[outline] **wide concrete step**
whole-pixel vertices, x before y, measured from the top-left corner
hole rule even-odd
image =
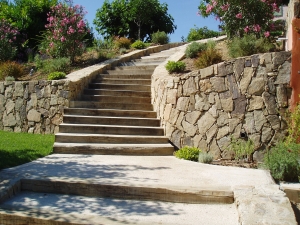
[[[64,115],[63,117],[63,121],[64,123],[85,124],[89,124],[110,125],[118,125],[139,126],[148,126],[159,127],[160,125],[160,121],[159,119],[145,118],[123,117],[113,117],[105,116],[107,117],[94,116],[90,116],[68,115]]]
[[[138,110],[149,111],[153,110],[153,106],[150,104],[136,104],[130,103],[132,104],[121,103],[115,104],[117,103],[102,103],[90,101],[71,101],[70,103],[70,107],[73,108],[83,108],[102,109],[113,109],[132,110]]]
[[[100,74],[96,76],[96,79],[106,78],[117,79],[151,79],[151,75],[153,74],[133,74],[129,75],[121,74]]]
[[[167,137],[163,136],[151,136],[123,135],[93,134],[89,134],[63,133],[59,133],[55,134],[55,142],[66,143],[96,143],[117,144],[165,144],[169,143],[169,139]]]
[[[118,96],[136,97],[151,97],[151,92],[149,91],[138,91],[124,90],[120,90],[102,89],[85,89],[84,92],[85,95],[101,95]]]
[[[150,66],[143,65],[145,66],[118,66],[113,69],[116,70],[122,70],[120,71],[129,70],[147,70],[151,71],[150,70],[154,71],[156,67],[155,65],[148,65]]]
[[[90,89],[106,89],[119,90],[123,90],[140,91],[151,91],[151,86],[149,85],[131,84],[111,84],[102,82],[100,83],[90,83],[89,86]]]
[[[110,75],[152,75],[153,71],[154,71],[153,69],[149,70],[137,70],[133,69],[131,70],[127,69],[129,70],[107,70],[106,73],[108,73]]]
[[[161,60],[149,61],[144,61],[146,62],[139,60],[141,61],[136,61],[124,62],[119,65],[124,66],[157,66],[161,64],[161,63],[165,61],[165,59]]]
[[[127,84],[144,85],[151,85],[151,79],[117,79],[103,78],[99,78],[101,79],[96,79],[92,82],[95,83],[103,83],[101,82],[108,84]]]
[[[163,128],[158,127],[138,126],[131,126],[103,125],[81,124],[69,124],[63,123],[59,125],[59,132],[64,133],[79,133],[100,134],[106,134],[127,135],[139,135],[158,136],[163,136],[164,132]]]
[[[146,111],[128,110],[108,109],[96,109],[78,108],[65,108],[64,110],[64,114],[67,115],[77,115],[96,116],[105,116],[124,117],[137,117],[152,118],[156,118],[157,116],[156,112],[152,111]]]
[[[174,148],[170,143],[164,144],[113,144],[91,143],[65,143],[55,142],[53,148],[53,153],[70,154],[80,154],[103,155],[116,155],[139,156],[170,156],[174,153]]]
[[[203,224],[208,225],[219,225],[223,224],[230,225],[238,225],[238,215],[237,210],[234,204],[196,204],[176,203],[157,201],[150,201],[118,199],[101,197],[93,197],[64,194],[60,194],[41,192],[22,191],[19,195],[5,202],[0,210],[0,221],[5,221],[5,225],[13,225],[26,224],[35,225],[54,224],[65,225],[69,224],[76,225],[80,224],[99,225],[122,225],[126,224],[153,225],[176,225],[174,224],[187,225]],[[30,203],[39,203],[37,205]]]
[[[141,57],[141,59],[137,59],[133,61],[136,62],[144,62],[142,63],[149,62],[162,62],[166,60],[169,56],[158,56],[160,57],[154,56],[143,56],[145,57]]]
[[[82,95],[81,98],[81,100],[90,101],[95,101],[105,103],[103,102],[114,103],[123,103],[125,102],[129,104],[132,103],[136,103],[140,104],[147,103],[151,104],[151,98],[149,97],[133,97],[119,96],[101,95]]]

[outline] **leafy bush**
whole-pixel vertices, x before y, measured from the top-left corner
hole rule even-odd
[[[46,73],[50,73],[58,71],[62,72],[66,72],[65,73],[69,71],[71,63],[70,58],[64,58],[50,59],[46,59],[44,60],[40,57],[42,56],[37,55],[34,59],[37,69],[38,69]]]
[[[201,43],[193,42],[192,43],[188,45],[185,51],[186,57],[191,58],[195,58],[198,54],[200,52],[206,50],[207,47],[205,43]]]
[[[5,61],[7,62],[0,63],[0,80],[4,80],[7,77],[14,77],[16,79],[21,76],[24,75],[24,67],[22,65],[12,61]]]
[[[0,61],[5,61],[13,59],[17,52],[17,48],[15,44],[17,35],[19,34],[18,30],[9,24],[7,20],[2,19],[1,21],[0,19]]]
[[[299,159],[299,155],[300,145],[295,143],[289,143],[279,142],[275,147],[271,148],[265,156],[264,161],[265,166],[269,169],[272,175],[275,180],[284,181],[298,181],[298,177],[300,174]]]
[[[264,38],[258,38],[254,35],[250,35],[245,35],[244,37],[240,38],[235,38],[228,42],[228,47],[229,53],[232,57],[236,58],[239,57],[252,55],[258,53],[262,53],[271,51],[275,49],[275,45],[271,43],[268,39]]]
[[[168,36],[164,31],[160,32],[159,31],[157,32],[152,34],[151,37],[151,42],[155,44],[159,44],[161,45],[169,43],[170,40]]]
[[[175,156],[178,158],[192,161],[198,161],[198,157],[200,152],[201,152],[201,150],[195,147],[184,146],[184,147],[175,152]]]
[[[125,54],[127,51],[127,49],[125,48],[120,48],[119,51],[120,54]]]
[[[213,157],[210,153],[204,152],[200,152],[198,158],[198,162],[202,163],[209,164],[213,161]]]
[[[183,72],[184,71],[186,66],[184,62],[179,62],[181,61],[177,62],[173,61],[168,61],[168,62],[165,67],[169,73],[179,72]]]
[[[115,37],[114,40],[115,45],[118,49],[122,48],[129,49],[131,44],[131,43],[130,39],[129,39],[125,37]]]
[[[97,51],[99,51],[103,49],[113,49],[114,45],[114,42],[112,38],[110,38],[103,40],[99,39],[95,39],[94,42],[94,47],[95,47]]]
[[[240,159],[244,159],[246,158],[251,161],[252,161],[252,153],[253,153],[255,149],[253,141],[250,139],[247,140],[247,141],[240,139],[236,139],[232,137],[231,136],[231,141],[229,146],[227,148],[235,153],[235,158],[236,160]]]
[[[208,48],[207,50],[203,51],[200,53],[198,58],[194,61],[196,67],[200,69],[205,68],[211,65],[216,64],[220,62],[222,62],[222,57],[218,51],[216,49],[212,48]]]
[[[197,28],[199,27],[191,28],[187,37],[187,41],[190,42],[199,40],[204,39],[215,37],[219,36],[219,32],[211,30],[210,30],[205,26],[202,28]]]
[[[67,75],[63,72],[53,72],[48,75],[48,80],[55,80],[64,79],[66,76]]]
[[[137,41],[136,41],[130,46],[133,48],[138,49],[142,49],[146,48],[146,44],[143,42],[139,40]]]
[[[5,81],[15,81],[15,78],[11,76],[7,76],[6,78],[5,76]]]

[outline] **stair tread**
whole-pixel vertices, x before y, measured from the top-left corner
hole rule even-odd
[[[54,135],[59,136],[82,136],[89,137],[93,136],[98,137],[114,137],[131,138],[138,138],[153,139],[151,138],[158,139],[169,139],[165,136],[155,136],[137,135],[125,135],[107,134],[95,134],[77,133],[57,133]]]
[[[54,145],[54,147],[59,146],[88,146],[101,147],[105,147],[109,148],[118,147],[124,148],[124,149],[128,147],[132,148],[133,147],[158,147],[156,148],[163,147],[168,147],[175,148],[169,143],[161,144],[163,143],[155,144],[151,144],[153,143],[147,144],[148,143],[142,144],[138,144],[132,143],[128,144],[124,143],[119,144],[109,143],[67,143],[55,142]]]
[[[148,126],[136,126],[120,125],[109,125],[93,124],[79,124],[71,123],[73,124],[65,123],[64,122],[59,125],[61,126],[73,126],[71,125],[75,126],[88,127],[86,126],[93,127],[106,127],[123,128],[137,128],[141,129],[139,128],[148,129],[164,129],[161,127],[156,127],[152,126],[154,127]]]
[[[64,117],[68,117],[85,118],[94,118],[98,119],[96,118],[111,119],[122,119],[127,120],[125,119],[132,120],[147,120],[154,121],[158,121],[160,120],[156,118],[152,118],[136,117],[124,117],[108,116],[96,116],[80,115],[64,115]]]

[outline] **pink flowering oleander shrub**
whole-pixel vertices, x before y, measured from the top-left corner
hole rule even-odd
[[[278,12],[282,0],[249,0],[245,1],[237,0],[202,0],[199,7],[199,12],[204,18],[210,15],[214,15],[217,20],[220,20],[222,28],[230,38],[236,36],[241,37],[247,34],[254,33],[258,37],[264,36],[265,37],[269,37],[271,32],[276,29],[273,19],[274,17],[274,12]]]
[[[7,20],[1,19],[0,22],[0,61],[6,61],[12,59],[16,54],[17,50],[16,43],[17,35],[19,34],[18,30],[9,24]]]
[[[65,3],[60,3],[52,8],[48,15],[47,21],[49,22],[46,26],[47,30],[44,38],[44,42],[41,49],[45,51],[45,53],[55,58],[64,57],[70,57],[71,62],[73,63],[76,56],[82,55],[84,48],[84,37],[89,31],[85,22],[84,19],[85,12],[83,7],[79,5],[72,6],[72,0],[65,0]]]

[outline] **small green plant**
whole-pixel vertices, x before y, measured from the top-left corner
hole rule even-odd
[[[235,58],[239,57],[252,55],[257,53],[261,53],[268,52],[274,50],[275,50],[275,44],[271,43],[269,39],[265,38],[258,38],[253,34],[249,35],[245,35],[245,36],[241,38],[237,37],[232,39],[228,44],[229,55]]]
[[[146,48],[146,47],[145,43],[139,40],[135,41],[131,46],[133,48],[138,49],[142,49]]]
[[[298,181],[299,179],[300,172],[299,161],[299,157],[300,145],[292,142],[290,143],[286,143],[282,141],[278,143],[277,144],[277,145],[270,149],[265,156],[264,161],[264,165],[270,170],[271,174],[275,180],[282,181]]]
[[[205,43],[201,43],[193,42],[190,44],[189,44],[185,51],[186,57],[189,58],[195,58],[198,54],[200,52],[206,50],[207,46]]]
[[[69,71],[71,64],[70,58],[64,58],[46,59],[42,59],[41,56],[37,55],[34,59],[35,64],[37,68],[37,69],[42,71],[45,73],[50,73],[58,71],[67,73]]]
[[[165,67],[169,73],[182,72],[184,71],[186,67],[185,63],[180,61],[178,62],[172,61],[168,61],[168,62]]]
[[[116,46],[118,49],[122,48],[129,49],[131,44],[131,43],[130,39],[129,39],[125,37],[115,37],[114,40],[114,42]]]
[[[5,61],[7,62],[0,63],[0,80],[5,80],[6,77],[14,77],[15,79],[24,75],[24,67],[20,64],[17,63],[13,61]]]
[[[200,152],[198,158],[198,162],[202,163],[209,164],[213,161],[213,157],[210,153],[204,152]]]
[[[192,161],[196,161],[197,163],[199,154],[201,151],[201,150],[195,147],[185,146],[184,147],[175,152],[175,156],[178,158]]]
[[[66,76],[67,75],[63,72],[53,72],[48,75],[48,80],[55,80],[64,79]]]
[[[164,31],[160,32],[159,31],[157,32],[152,34],[151,37],[151,42],[155,44],[159,44],[161,45],[169,43],[170,39],[166,33]]]
[[[212,48],[206,48],[208,49],[204,51],[200,53],[199,52],[199,57],[196,59],[194,63],[196,67],[200,69],[205,68],[214,64],[216,64],[222,62],[222,57],[221,55],[216,49]]]
[[[11,81],[15,81],[15,78],[11,76],[7,76],[6,78],[5,76],[5,81],[9,81],[7,82]]]
[[[127,49],[125,48],[120,48],[119,51],[120,54],[125,54],[127,51]]]
[[[228,145],[228,150],[230,150],[234,152],[235,154],[235,158],[236,160],[241,159],[248,159],[248,161],[252,161],[252,154],[254,153],[255,149],[255,147],[253,142],[250,138],[246,141],[241,139],[237,139],[233,137],[231,137],[231,141],[229,147]]]

